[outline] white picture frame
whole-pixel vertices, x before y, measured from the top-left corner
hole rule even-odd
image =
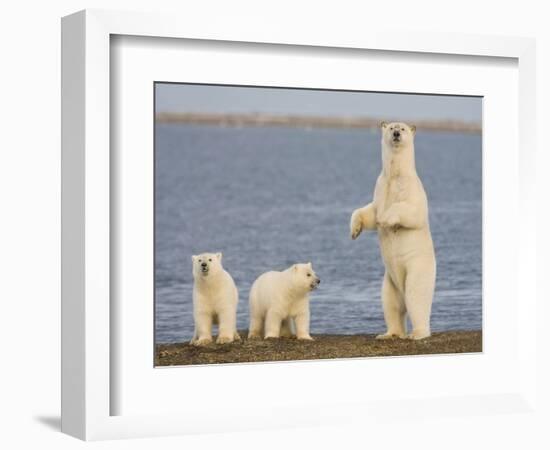
[[[438,414],[470,415],[496,413],[505,409],[520,413],[535,409],[536,387],[536,355],[532,345],[520,344],[536,342],[536,297],[533,264],[536,246],[535,235],[528,231],[535,228],[534,188],[535,144],[531,123],[535,123],[535,47],[532,39],[442,34],[390,33],[350,29],[345,32],[316,34],[296,29],[273,29],[257,23],[235,29],[228,23],[220,22],[205,24],[192,18],[169,15],[87,10],[63,18],[62,25],[62,228],[62,430],[66,433],[87,440],[156,436],[215,431],[243,430],[329,422],[337,417],[342,420],[382,416],[387,420],[398,420],[400,416],[391,410],[395,401],[407,401],[409,410],[422,411],[429,405],[437,405]],[[112,378],[112,367],[117,356],[112,350],[112,339],[116,331],[110,299],[114,288],[111,276],[112,219],[111,186],[113,178],[110,149],[112,142],[110,110],[112,104],[111,77],[111,39],[113,35],[299,46],[307,52],[308,48],[329,48],[336,53],[350,49],[406,53],[412,55],[461,55],[471,57],[495,57],[516,60],[518,65],[517,131],[518,143],[511,143],[518,152],[518,184],[512,186],[512,211],[519,215],[517,237],[510,243],[512,255],[517,255],[517,276],[513,283],[523,300],[514,305],[518,311],[514,325],[519,331],[512,342],[517,374],[494,392],[470,392],[460,397],[444,396],[438,391],[432,396],[395,398],[337,402],[330,395],[320,396],[317,403],[308,401],[302,404],[280,402],[271,410],[249,412],[245,407],[238,408],[230,420],[223,416],[203,417],[183,412],[112,414],[115,391],[121,388]],[[266,372],[279,370],[277,364],[222,368],[240,377],[244,371]],[[330,370],[360,370],[361,360],[354,363],[328,366]],[[316,366],[298,366],[311,376]],[[183,381],[191,372],[179,374]],[[330,404],[330,413],[321,407]]]

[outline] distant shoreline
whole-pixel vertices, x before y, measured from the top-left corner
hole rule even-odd
[[[367,357],[461,353],[475,353],[482,352],[482,331],[461,331],[437,332],[427,339],[416,341],[400,339],[377,340],[374,335],[313,335],[315,341],[303,341],[286,338],[271,340],[249,340],[244,337],[248,333],[240,330],[241,341],[220,345],[214,343],[203,347],[197,347],[184,343],[156,345],[155,358],[155,366],[171,366],[227,363],[280,361]]]
[[[280,126],[300,128],[347,128],[370,129],[378,128],[381,120],[368,117],[337,117],[305,116],[258,114],[229,114],[160,112],[156,114],[156,123],[186,123],[224,126],[228,127],[259,126]],[[432,131],[457,132],[473,134],[480,134],[482,130],[481,124],[472,122],[450,121],[419,120],[414,122],[418,129]]]

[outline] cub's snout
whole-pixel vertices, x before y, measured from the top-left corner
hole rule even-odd
[[[315,278],[311,284],[311,289],[313,290],[317,288],[321,282],[320,278],[316,277]]]
[[[399,141],[401,137],[401,134],[399,130],[395,130],[393,133],[393,140],[395,141]]]

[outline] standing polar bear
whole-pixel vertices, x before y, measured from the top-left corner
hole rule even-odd
[[[212,324],[219,324],[219,332],[216,342],[220,344],[229,343],[240,339],[236,326],[236,316],[238,300],[238,292],[232,277],[222,266],[222,253],[205,253],[198,255],[192,255],[194,284],[193,291],[193,303],[195,328],[193,337],[190,343],[197,346],[207,345],[212,342]]]
[[[415,169],[414,138],[416,128],[403,123],[382,123],[382,171],[377,180],[372,203],[353,211],[350,223],[351,238],[356,239],[363,230],[378,230],[380,249],[385,268],[382,290],[383,311],[387,329],[386,333],[376,337],[382,339],[394,337],[418,339],[422,339],[430,336],[430,316],[436,276],[436,262],[428,218],[428,206],[426,194]],[[406,313],[409,317],[412,325],[412,332],[407,337]]]
[[[267,338],[289,337],[295,334],[298,339],[312,340],[309,331],[310,312],[309,307],[309,292],[315,289],[320,284],[320,280],[313,270],[311,262],[306,264],[295,264],[283,272],[271,271],[260,275],[252,285],[249,298],[250,304],[250,316],[249,339],[255,339],[263,337]]]

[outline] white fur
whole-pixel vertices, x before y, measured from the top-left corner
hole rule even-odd
[[[402,338],[407,336],[406,321],[407,313],[413,328],[409,338],[420,339],[430,336],[430,318],[436,273],[436,262],[428,219],[428,202],[423,186],[416,172],[415,164],[414,143],[415,127],[400,123],[382,123],[382,156],[383,168],[375,187],[373,202],[353,212],[350,225],[352,239],[356,239],[362,230],[377,229],[382,257],[385,265],[385,272],[382,290],[382,300],[387,332],[377,338],[386,338],[397,336]],[[398,129],[402,136],[398,143],[393,140],[393,132]]]
[[[283,272],[273,271],[267,272],[258,277],[252,286],[250,293],[250,316],[249,339],[262,338],[277,338],[281,336],[288,337],[294,335],[299,339],[312,340],[309,331],[310,310],[309,305],[309,292],[317,287],[320,281],[313,270],[310,262],[306,264],[295,264]]]
[[[236,328],[236,316],[238,300],[238,291],[230,274],[224,270],[221,262],[222,254],[205,253],[200,255],[192,255],[194,281],[193,298],[195,329],[191,344],[199,346],[208,344],[212,342],[212,324],[219,324],[219,332],[216,342],[220,344],[233,342],[235,340],[241,340]],[[207,271],[202,270],[202,263],[206,264]]]

